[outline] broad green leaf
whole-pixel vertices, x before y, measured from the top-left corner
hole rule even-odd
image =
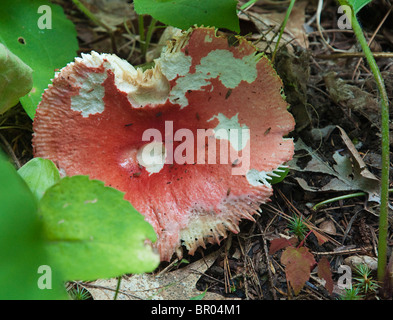
[[[11,51],[33,69],[33,88],[27,95],[21,98],[21,102],[28,115],[33,118],[42,94],[52,79],[54,78],[55,70],[61,68],[74,59],[77,53],[78,47],[75,28],[71,21],[66,18],[61,7],[44,0],[20,0],[16,1],[12,0],[0,0],[0,43],[2,43]]]
[[[236,12],[237,1],[233,0],[175,0],[135,0],[134,3],[135,11],[139,14],[149,14],[154,18],[166,24],[183,29],[187,29],[195,25],[201,25],[219,28],[226,28],[238,32],[240,31],[239,22]]]
[[[0,115],[17,104],[19,100],[19,98],[27,94],[31,89],[33,84],[32,75],[32,69],[3,45],[0,42]]]
[[[365,5],[366,5],[372,2],[372,0],[346,0],[347,3],[353,8],[355,16]]]
[[[56,183],[60,180],[60,176],[59,172],[57,168],[52,161],[48,159],[38,158],[33,158],[22,167],[18,171],[18,172],[28,185],[38,201],[41,199],[47,189]]]
[[[114,277],[127,273],[140,273],[153,271],[159,265],[159,257],[145,241],[156,241],[156,235],[152,226],[144,220],[143,216],[135,210],[129,202],[123,199],[123,193],[110,187],[105,187],[103,181],[91,180],[86,176],[74,176],[64,178],[46,191],[40,203],[40,212],[44,225],[44,232],[47,239],[49,253],[60,262],[67,280],[90,280]]]
[[[6,159],[0,151],[0,273],[0,300],[43,299],[67,299],[67,295],[57,269],[50,260],[45,250],[43,241],[41,237],[41,225],[38,218],[36,201],[29,188],[18,174],[14,167]],[[47,284],[48,286],[51,279],[51,289],[41,289],[37,286],[41,276],[49,276]],[[38,273],[38,268],[43,265],[52,267],[52,274],[47,273]]]

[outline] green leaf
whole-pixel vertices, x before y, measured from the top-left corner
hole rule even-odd
[[[347,3],[351,6],[354,11],[355,16],[365,5],[366,5],[372,2],[372,0],[347,0]]]
[[[127,273],[140,273],[153,271],[159,264],[159,256],[154,253],[150,245],[145,244],[145,240],[156,241],[156,235],[152,226],[144,220],[143,216],[136,211],[129,202],[123,199],[123,193],[110,187],[105,187],[103,181],[91,180],[86,176],[74,176],[64,178],[46,191],[40,203],[40,212],[44,225],[44,231],[47,239],[49,252],[60,262],[66,279],[71,280],[90,280],[114,277]]]
[[[17,104],[19,102],[19,98],[27,94],[31,89],[33,85],[32,73],[32,69],[3,45],[0,42],[0,115]]]
[[[56,183],[60,180],[60,175],[57,168],[51,160],[39,158],[33,158],[22,167],[18,171],[18,172],[28,185],[38,201],[41,199],[47,189]]]
[[[239,22],[236,12],[237,1],[233,0],[191,0],[134,0],[135,11],[139,14],[149,14],[154,18],[166,24],[183,29],[187,29],[195,25],[201,25],[219,28],[226,28],[238,32],[240,31]]]
[[[276,170],[275,170],[272,172],[276,175],[271,177],[273,178],[269,181],[270,183],[271,184],[276,184],[284,180],[288,174],[289,172],[289,168],[287,167],[281,166],[283,167],[280,167]]]
[[[36,200],[26,184],[3,154],[0,151],[0,255],[1,259],[0,266],[0,300],[27,299],[67,299],[67,295],[57,269],[50,260],[45,250],[43,240],[41,237],[41,225],[38,218]],[[46,275],[38,273],[38,268],[42,265],[52,266],[51,283],[52,289],[39,289],[38,284],[39,278]]]
[[[65,66],[69,62],[74,60],[78,46],[75,28],[71,21],[66,18],[61,7],[44,0],[21,0],[17,1],[9,0],[0,0],[0,42],[4,44],[11,51],[33,69],[33,87],[29,94],[21,98],[21,102],[28,115],[33,119],[36,108],[41,99],[41,95],[50,82],[54,77],[55,69],[59,69]]]

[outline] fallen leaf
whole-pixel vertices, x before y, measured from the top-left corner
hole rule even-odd
[[[330,240],[329,239],[323,235],[316,231],[312,229],[311,230],[317,239],[318,244],[321,245],[326,242]]]
[[[260,31],[258,36],[264,35],[266,41],[261,41],[257,43],[258,48],[264,50],[266,45],[272,40],[275,45],[274,40],[277,40],[277,34],[274,32],[269,32],[273,26],[276,31],[280,29],[281,25],[285,18],[286,14],[286,10],[278,10],[277,6],[271,9],[265,8],[261,9],[255,6],[244,13],[239,13],[239,19],[253,22],[257,29]],[[309,2],[304,0],[297,1],[295,6],[293,7],[280,43],[281,45],[285,45],[289,42],[295,41],[300,46],[305,49],[307,49],[309,45],[308,38],[304,28],[305,20],[305,10]]]
[[[297,241],[294,237],[290,239],[281,238],[273,239],[270,243],[269,254],[271,255],[278,251],[279,250],[285,248],[289,246],[293,246],[296,242]]]
[[[308,248],[304,247],[296,248],[291,246],[286,248],[281,257],[281,261],[285,266],[286,277],[294,291],[296,296],[304,286],[306,282],[309,278],[311,269],[316,263],[313,254],[309,252]]]
[[[318,263],[318,277],[325,280],[326,282],[325,287],[328,291],[331,294],[333,291],[333,283],[331,270],[329,261],[328,260],[326,257],[322,257]]]
[[[216,260],[220,253],[220,249],[204,258],[190,264],[185,267],[172,271],[166,272],[161,275],[147,274],[141,274],[123,277],[119,291],[118,300],[146,300],[150,299],[155,300],[188,300],[197,296],[204,292],[196,289],[196,284],[202,275]],[[117,283],[117,279],[109,279],[107,280],[97,280],[86,285],[95,300],[113,300]],[[226,298],[218,294],[207,292],[202,300],[222,300]]]
[[[323,222],[319,225],[319,229],[328,234],[335,235],[336,235],[336,228],[333,221],[329,220]]]
[[[107,26],[111,28],[114,32],[116,30],[116,26],[124,23],[129,20],[134,19],[136,15],[127,0],[82,0],[83,4],[101,21]]]
[[[305,150],[311,158],[304,168],[300,167],[297,163],[298,159],[296,157],[288,163],[290,169],[301,172],[313,172],[332,176],[329,182],[320,186],[310,186],[303,178],[299,177],[294,178],[304,190],[313,192],[322,191],[362,191],[367,193],[370,201],[380,202],[379,193],[379,181],[366,167],[360,156],[357,152],[355,147],[353,147],[349,143],[346,135],[343,135],[343,130],[338,127],[349,152],[351,156],[341,155],[337,150],[332,156],[336,164],[331,165],[320,157],[317,152],[310,148],[300,139],[295,143],[295,151]]]

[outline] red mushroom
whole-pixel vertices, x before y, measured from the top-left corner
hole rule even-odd
[[[169,261],[175,251],[180,257],[183,244],[192,255],[198,246],[205,247],[205,243],[219,243],[227,234],[227,230],[237,233],[239,221],[243,218],[252,220],[260,204],[269,200],[273,190],[268,181],[271,173],[293,157],[293,139],[282,138],[294,129],[294,121],[282,96],[282,83],[266,57],[257,53],[254,47],[242,37],[238,37],[238,42],[231,45],[226,37],[216,35],[214,28],[193,28],[169,43],[153,69],[143,72],[114,55],[91,53],[76,59],[60,71],[44,94],[35,116],[33,144],[36,157],[50,158],[65,175],[83,174],[103,181],[108,185],[125,192],[125,197],[155,228],[158,238],[155,244],[163,261]]]

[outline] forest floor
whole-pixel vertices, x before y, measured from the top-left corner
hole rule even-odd
[[[296,143],[296,154],[290,165],[290,173],[284,181],[275,185],[272,201],[261,206],[262,212],[255,223],[248,221],[241,222],[239,234],[233,234],[220,244],[199,251],[193,256],[185,256],[182,263],[163,263],[157,272],[169,274],[173,272],[190,272],[202,260],[205,264],[190,281],[198,289],[191,292],[210,294],[209,298],[262,300],[281,299],[301,299],[324,300],[337,299],[344,291],[337,286],[340,276],[339,267],[355,257],[365,257],[375,279],[378,236],[378,182],[381,171],[381,145],[380,110],[375,82],[351,29],[343,29],[343,17],[334,1],[325,1],[319,13],[317,1],[298,0],[295,5],[274,64],[283,81],[286,97],[296,121],[296,128],[290,135]],[[90,1],[90,10],[112,28],[111,32],[95,25],[69,1],[57,0],[71,20],[75,23],[81,52],[91,51],[115,53],[135,66],[146,62],[139,49],[137,16],[129,7],[99,7],[99,1]],[[295,295],[288,285],[285,268],[280,259],[283,250],[269,252],[271,241],[278,238],[290,238],[294,235],[289,223],[295,217],[301,218],[307,225],[305,245],[317,262],[324,257],[330,262],[334,285],[333,292],[328,292],[315,269],[299,294]],[[373,39],[371,45],[372,51],[378,53],[377,62],[384,78],[391,103],[393,98],[393,15],[389,1],[376,0],[360,12],[359,18],[367,39]],[[270,57],[275,45],[274,38],[283,19],[289,2],[262,0],[240,14],[241,33]],[[22,165],[32,157],[31,131],[14,129],[2,130],[2,145],[11,146],[14,158]],[[9,122],[31,127],[31,121],[19,108],[11,109],[3,126]],[[157,28],[153,34],[147,57],[150,61],[160,52],[159,41],[165,28]],[[319,202],[361,192],[357,196],[339,199],[318,207]],[[393,245],[393,235],[391,227],[388,232],[389,256]],[[365,299],[378,299],[378,293],[370,292]],[[79,284],[92,291],[100,285]]]

